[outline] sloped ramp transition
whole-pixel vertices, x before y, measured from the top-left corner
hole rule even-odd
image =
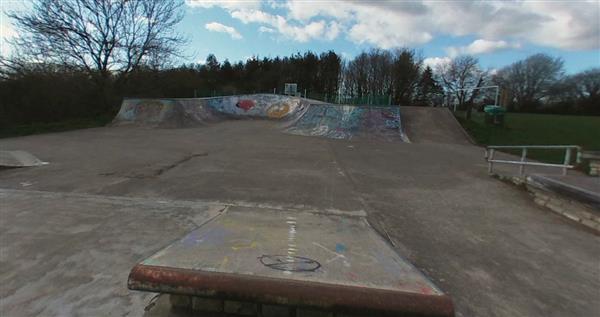
[[[26,167],[39,166],[49,164],[46,162],[42,161],[30,153],[25,151],[17,150],[12,151],[0,151],[0,167]]]
[[[398,107],[381,107],[338,105],[328,104],[319,101],[287,96],[268,94],[256,94],[252,95],[229,96],[208,98],[164,99],[125,99],[118,114],[112,123],[118,125],[133,124],[169,128],[201,126],[208,123],[231,119],[257,119],[274,120],[280,122],[279,126],[283,132],[299,135],[310,136],[319,136],[338,139],[350,139],[355,136],[404,141]]]
[[[429,107],[401,106],[399,110],[402,115],[402,121],[404,132],[408,138],[413,143],[440,143],[469,145],[474,143],[468,134],[462,127],[448,108],[444,107]]]

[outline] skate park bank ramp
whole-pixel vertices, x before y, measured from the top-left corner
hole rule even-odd
[[[362,106],[319,104],[314,104],[309,107],[283,131],[293,134],[311,136],[322,136],[337,139],[350,139],[354,136],[367,137],[376,137],[388,140],[404,140],[404,135],[401,128],[400,119],[400,113],[398,107],[384,107]]]
[[[200,312],[240,313],[252,316],[356,316],[454,316],[453,302],[414,267],[396,253],[370,226],[363,216],[276,210],[257,210],[245,207],[232,207],[176,242],[136,265],[129,274],[128,285],[129,289],[169,294],[172,307]]]
[[[303,98],[269,94],[246,95],[205,98],[149,99],[124,99],[120,110],[113,121],[113,125],[125,125],[130,124],[164,128],[181,128],[199,126],[210,123],[234,119],[257,119],[277,121],[281,130],[287,133],[308,136],[318,136],[339,139],[350,139],[355,136],[381,138],[388,140],[404,140],[403,132],[398,107],[383,107],[357,106],[326,104],[322,102]]]
[[[470,145],[475,143],[461,126],[449,109],[445,107],[427,107],[405,106],[400,106],[399,110],[402,115],[402,123],[404,131],[411,143],[441,143]]]

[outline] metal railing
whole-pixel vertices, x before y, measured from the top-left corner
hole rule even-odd
[[[567,170],[576,167],[572,163],[572,150],[576,151],[576,158],[575,163],[577,164],[581,162],[581,147],[574,145],[524,145],[520,146],[487,146],[485,156],[488,163],[488,173],[493,174],[493,167],[494,163],[519,165],[519,175],[522,176],[526,165],[533,166],[552,167],[563,168],[563,175],[567,175]],[[527,157],[528,149],[545,150],[565,150],[563,164],[546,163],[531,161],[527,161]],[[521,149],[521,156],[519,161],[512,160],[506,160],[494,159],[494,157],[496,150],[517,150]]]

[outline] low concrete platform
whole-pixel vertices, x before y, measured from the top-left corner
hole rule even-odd
[[[305,307],[330,311],[382,316],[386,315],[419,316],[455,316],[451,299],[445,295],[414,267],[396,253],[370,226],[363,216],[355,216],[302,212],[290,212],[238,207],[232,207],[223,214],[132,268],[128,283],[129,289],[175,294],[189,295],[264,304],[274,304],[292,307]]]

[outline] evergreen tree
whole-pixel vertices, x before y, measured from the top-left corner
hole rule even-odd
[[[424,70],[422,74],[417,88],[416,105],[421,106],[436,106],[443,92],[441,86],[437,82],[433,75],[433,71],[429,65]]]

